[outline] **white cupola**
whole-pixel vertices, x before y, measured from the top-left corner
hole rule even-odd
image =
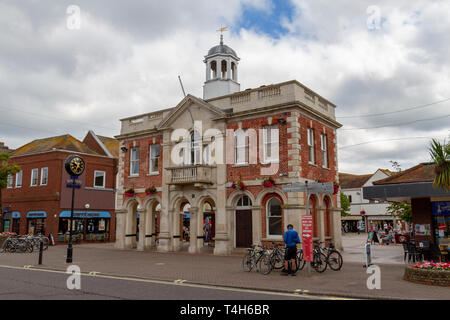
[[[220,44],[211,48],[206,56],[204,61],[206,65],[206,80],[203,87],[203,99],[209,99],[234,93],[240,91],[240,85],[238,82],[238,63],[239,59],[235,51],[226,45],[223,44],[223,34],[220,37]]]

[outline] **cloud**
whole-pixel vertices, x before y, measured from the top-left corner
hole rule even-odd
[[[449,1],[377,1],[375,5],[379,8],[379,29],[369,30],[368,23],[374,13],[367,10],[374,1],[291,1],[289,14],[280,11],[274,1],[233,0],[225,2],[201,0],[195,2],[181,1],[77,1],[81,11],[81,29],[69,30],[66,26],[68,1],[36,2],[18,2],[10,0],[0,3],[0,140],[15,148],[37,138],[69,133],[81,139],[89,129],[106,136],[118,135],[120,128],[120,118],[174,106],[183,98],[177,75],[181,75],[186,92],[201,97],[205,74],[203,59],[209,48],[217,44],[219,40],[217,29],[222,25],[230,27],[230,32],[225,34],[225,43],[233,48],[240,57],[239,76],[242,90],[294,79],[298,80],[337,105],[336,114],[343,127],[338,134],[339,152],[339,168],[347,172],[362,173],[373,172],[379,167],[390,167],[389,159],[397,161],[405,168],[429,159],[427,149],[430,142],[422,137],[447,137],[449,126],[450,101],[406,112],[373,117],[349,118],[341,117],[388,112],[450,98],[449,88],[450,80],[450,23],[448,19]],[[257,15],[274,17],[274,25],[282,25],[286,32],[275,34],[258,26]],[[407,123],[403,125],[365,130],[343,130],[353,128],[365,128]],[[363,144],[375,140],[384,141]]]

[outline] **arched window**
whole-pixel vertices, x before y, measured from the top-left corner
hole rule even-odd
[[[241,197],[240,197],[236,205],[237,208],[240,208],[245,207],[245,208],[253,206],[252,205],[251,199],[247,196],[245,195]]]
[[[267,235],[268,237],[273,236],[282,236],[282,212],[281,203],[280,199],[274,197],[269,199],[267,203],[266,213]]]

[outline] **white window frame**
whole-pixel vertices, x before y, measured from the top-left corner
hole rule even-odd
[[[327,147],[328,149],[327,140],[327,135],[325,134],[321,134],[321,143],[322,161],[322,167],[327,168],[329,167],[328,162],[328,156]]]
[[[235,164],[238,165],[248,165],[249,161],[249,150],[248,143],[249,139],[248,134],[248,130],[238,129],[240,130],[235,131]]]
[[[130,149],[130,172],[129,176],[139,176],[139,167],[140,163],[139,147],[134,147]],[[137,173],[134,173],[133,170],[133,164],[137,164]],[[136,154],[137,152],[137,159],[133,159],[133,154]]]
[[[94,176],[93,187],[96,188],[105,188],[106,182],[106,172],[104,171],[98,170],[94,170]],[[102,174],[103,178],[103,182],[102,186],[96,185],[96,182],[97,174]]]
[[[275,163],[279,163],[279,132],[278,125],[263,126],[263,158],[262,164]],[[268,133],[270,129],[270,141],[268,141]],[[270,157],[268,156],[268,152],[269,148],[271,152]]]
[[[310,128],[307,128],[307,135],[308,153],[308,162],[311,164],[315,164],[315,155],[314,136],[314,129]]]
[[[30,185],[31,187],[38,186],[39,178],[39,169],[37,168],[33,168],[31,171],[31,176]],[[34,180],[34,177],[34,173],[36,173],[36,176]],[[33,184],[33,180],[37,181],[35,182],[37,183]]]
[[[272,197],[268,199],[266,205],[266,234],[267,238],[278,239],[282,239],[283,235],[283,224],[281,227],[281,234],[270,234],[269,231],[270,230],[269,225],[269,221],[271,217],[279,217],[283,222],[283,211],[281,207],[281,212],[280,216],[272,216],[270,210],[270,204],[273,199],[277,199],[280,203],[280,207],[282,204],[282,203],[280,199],[276,197]]]
[[[189,154],[189,164],[192,165],[197,165],[202,163],[202,139],[200,133],[197,131],[192,131],[190,135]],[[197,132],[197,137],[196,135]]]
[[[23,172],[22,170],[16,173],[16,182],[15,187],[17,188],[21,188],[23,183],[22,179],[23,177]],[[19,183],[20,181],[20,185]]]
[[[149,173],[152,174],[159,174],[160,162],[159,163],[160,153],[160,145],[158,144],[151,144],[149,147]],[[152,171],[153,166],[152,164],[155,159],[157,160],[157,169],[156,171]],[[154,152],[152,152],[157,146],[158,150],[157,157],[154,156]],[[152,148],[153,147],[155,148]]]
[[[12,174],[8,174],[7,179],[7,189],[9,189],[13,188],[14,182],[14,176]]]
[[[48,183],[48,167],[43,167],[42,169],[41,167],[41,172],[40,185],[42,186],[46,186]],[[45,176],[45,183],[43,182]],[[44,173],[45,171],[45,175]]]

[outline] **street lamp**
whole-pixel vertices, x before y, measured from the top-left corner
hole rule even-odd
[[[68,243],[66,263],[72,263],[73,250],[72,245],[73,214],[74,206],[74,202],[75,188],[80,188],[81,184],[76,182],[79,176],[84,172],[85,168],[85,162],[80,156],[76,155],[71,155],[66,159],[65,164],[65,168],[67,172],[71,177],[72,181],[68,181],[67,187],[72,188],[71,213],[70,217],[69,230],[69,239]]]

